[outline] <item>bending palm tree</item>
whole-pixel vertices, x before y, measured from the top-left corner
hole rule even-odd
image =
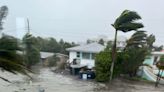
[[[116,46],[117,44],[116,45],[117,39],[117,33],[118,31],[127,32],[134,30],[138,30],[139,28],[143,28],[143,24],[141,23],[136,22],[136,20],[142,19],[141,18],[136,12],[127,10],[124,10],[121,14],[112,25],[115,29],[115,37],[113,46],[112,51],[112,62],[110,72],[111,73],[110,77],[110,81],[112,80],[114,65],[114,63],[116,59]]]

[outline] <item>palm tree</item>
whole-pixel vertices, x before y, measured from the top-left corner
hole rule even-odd
[[[155,41],[156,40],[154,35],[152,34],[148,36],[147,39],[147,44],[149,49],[152,50],[154,48],[153,44]]]
[[[38,48],[36,48],[36,43],[38,43],[36,38],[29,33],[27,33],[23,38],[23,44],[25,45],[24,48],[24,53],[25,59],[24,57],[25,61],[26,67],[30,69],[32,65],[33,65],[37,64],[40,60],[40,52]]]
[[[17,53],[16,50],[19,48],[14,46],[16,45],[14,44],[18,44],[12,41],[12,42],[10,41],[14,39],[11,37],[5,37],[7,38],[2,37],[0,40],[0,65],[1,70],[4,70],[10,72],[14,74],[21,73],[28,76],[27,72],[25,72],[29,69],[26,69],[24,64],[23,63],[23,58],[21,58],[22,56]],[[3,19],[7,16],[8,10],[9,9],[5,6],[1,6],[3,7],[0,7],[0,32],[3,28],[2,26],[3,22]],[[0,78],[4,80],[5,81],[9,82],[8,79],[6,79],[1,76],[0,77]],[[9,44],[10,42],[10,46]]]
[[[147,43],[147,33],[146,35],[145,31],[138,31],[134,33],[128,41],[127,39],[127,44],[125,50],[132,47],[136,48],[140,48],[145,46]]]
[[[115,20],[114,24],[111,25],[115,28],[115,37],[113,46],[112,51],[112,62],[110,72],[111,73],[110,76],[110,81],[112,80],[114,65],[114,63],[116,59],[116,47],[117,43],[116,45],[117,39],[117,33],[118,31],[127,32],[134,30],[139,30],[137,29],[142,28],[144,27],[142,23],[136,22],[137,20],[141,19],[140,15],[138,15],[135,11],[125,10],[124,10],[119,17]]]
[[[7,6],[3,6],[1,7],[0,8],[0,30],[4,29],[3,28],[2,26],[3,24],[3,19],[6,18],[6,17],[8,13],[8,7]]]
[[[15,39],[11,37],[7,37],[5,36],[1,38],[0,41],[0,68],[3,70],[10,72],[14,74],[20,73],[26,75],[28,75],[26,70],[29,70],[25,68],[25,64],[23,63],[24,59],[23,61],[23,57],[20,53],[19,55],[16,50],[19,48],[17,44],[16,46],[17,42],[13,41]],[[6,81],[8,80],[0,76],[0,78]]]

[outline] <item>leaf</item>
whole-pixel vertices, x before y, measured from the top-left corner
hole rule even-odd
[[[143,24],[141,23],[124,23],[118,26],[120,27],[116,30],[122,30],[120,31],[127,32],[132,30],[136,30],[143,27]]]

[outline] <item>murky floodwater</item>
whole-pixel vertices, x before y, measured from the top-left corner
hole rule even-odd
[[[71,78],[67,76],[62,75],[51,72],[51,70],[47,68],[44,68],[40,70],[40,74],[37,74],[33,75],[34,79],[34,80],[31,84],[28,80],[27,82],[27,77],[26,77],[22,75],[15,75],[5,72],[1,72],[0,70],[0,76],[4,77],[8,79],[13,82],[12,84],[10,83],[5,82],[1,80],[0,81],[0,92],[38,92],[38,85],[39,85],[45,89],[45,92],[94,92],[96,89],[97,91],[98,92],[164,92],[164,89],[162,84],[159,88],[155,88],[154,85],[155,84],[140,83],[132,81],[132,83],[130,82],[123,81],[119,80],[114,82],[110,87],[109,85],[109,89],[105,91],[103,88],[107,86],[104,85],[99,83],[95,84],[93,82],[78,80]]]
[[[0,84],[0,92],[38,92],[38,85],[39,85],[45,89],[45,92],[93,92],[93,90],[96,86],[97,85],[91,82],[79,81],[78,81],[65,76],[53,73],[50,69],[46,68],[40,70],[40,74],[38,76],[34,76],[36,77],[34,78],[38,80],[31,83],[29,81],[25,81],[23,76],[19,75],[18,76],[9,74],[3,74],[15,83],[11,84],[5,82],[1,83]]]

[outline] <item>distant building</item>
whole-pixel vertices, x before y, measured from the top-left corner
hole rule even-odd
[[[48,65],[48,60],[49,58],[54,56],[54,53],[46,52],[40,52],[40,56],[41,62],[43,65]]]
[[[87,43],[92,43],[97,42],[97,43],[102,39],[104,42],[105,47],[106,46],[109,40],[110,41],[113,43],[114,41],[114,39],[108,39],[108,36],[102,35],[101,35],[96,38],[89,39],[88,38]],[[125,36],[118,36],[117,39],[117,48],[122,50],[123,49],[125,48],[127,39]]]
[[[69,48],[65,50],[69,51],[69,63],[72,63],[75,59],[79,61],[79,65],[84,65],[89,67],[87,68],[91,68],[95,66],[95,54],[100,52],[101,51],[102,51],[106,48],[102,45],[97,43],[91,43],[89,44],[83,45],[70,48]]]
[[[49,63],[49,58],[53,57],[55,54],[57,58],[58,56],[59,60],[58,62],[66,62],[68,59],[68,55],[63,54],[59,53],[45,52],[40,52],[40,60],[41,64],[47,66]],[[23,54],[23,52],[21,51],[17,51],[18,54]]]
[[[122,50],[123,49],[125,48],[127,39],[125,36],[118,36],[117,39],[117,48]]]
[[[104,35],[99,35],[99,36],[95,38],[91,38],[87,40],[87,43],[92,43],[97,42],[97,43],[101,40],[105,41],[104,42],[104,44],[105,46],[108,41],[109,41],[108,36]]]

